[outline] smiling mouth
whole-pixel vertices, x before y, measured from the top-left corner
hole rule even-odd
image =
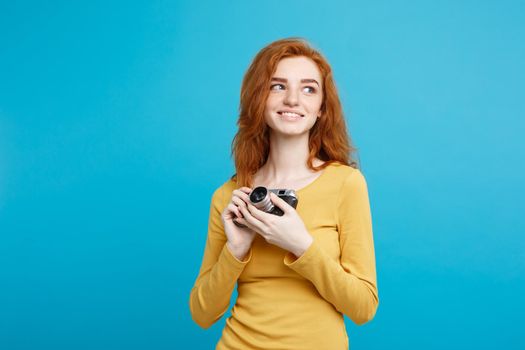
[[[284,116],[293,117],[304,117],[304,115],[292,112],[288,112],[278,111],[277,113],[280,115]]]

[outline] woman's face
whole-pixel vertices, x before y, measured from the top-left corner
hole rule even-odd
[[[283,58],[278,64],[270,84],[270,92],[265,107],[265,120],[272,132],[284,135],[297,135],[308,134],[320,114],[320,110],[323,98],[323,91],[321,75],[316,63],[312,60],[303,56]]]

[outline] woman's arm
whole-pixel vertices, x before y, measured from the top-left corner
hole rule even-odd
[[[221,218],[221,214],[223,203],[224,190],[222,186],[214,193],[212,198],[209,217],[208,234],[202,263],[199,274],[191,291],[190,296],[190,309],[193,320],[200,326],[204,328],[208,328],[219,319],[227,311],[233,290],[238,278],[251,257],[251,248],[243,262],[234,257],[225,244],[227,240]]]
[[[298,259],[289,252],[285,258],[285,264],[312,282],[322,297],[331,303],[340,312],[350,317],[356,324],[360,325],[369,321],[374,317],[379,303],[376,274],[375,258],[370,207],[366,182],[360,171],[356,169],[348,177],[341,188],[337,216],[337,223],[340,236],[341,257],[339,262],[335,261],[322,250],[315,241],[310,246]]]

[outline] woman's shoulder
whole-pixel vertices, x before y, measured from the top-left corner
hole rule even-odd
[[[212,201],[216,202],[220,202],[229,201],[232,192],[238,187],[236,182],[232,179],[234,177],[230,177],[218,187],[214,190],[214,192],[212,196]]]
[[[327,166],[330,168],[330,173],[335,177],[339,178],[343,181],[345,181],[349,178],[356,177],[364,177],[362,173],[359,169],[359,168],[353,166],[347,165],[337,161],[334,161]]]
[[[348,165],[338,162],[333,162],[328,167],[328,173],[324,182],[327,186],[340,194],[344,193],[353,192],[357,190],[362,190],[367,188],[367,183],[365,177],[359,168]]]

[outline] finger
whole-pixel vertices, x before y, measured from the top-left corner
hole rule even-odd
[[[243,201],[247,202],[251,201],[249,199],[249,195],[247,193],[240,190],[234,190],[232,194],[233,196],[231,197],[235,197],[236,196],[242,199]]]
[[[232,200],[239,210],[243,216],[245,216],[244,212],[247,212],[248,214],[248,215],[252,216],[247,208],[247,206],[248,204],[238,197],[233,197]]]
[[[227,207],[228,210],[234,214],[239,218],[241,218],[243,217],[242,214],[239,209],[235,204],[231,203],[229,203]]]
[[[243,206],[239,208],[242,214],[243,214],[244,218],[249,225],[254,227],[254,231],[255,230],[259,232],[264,232],[266,229],[266,225],[262,222],[253,216],[246,206]]]
[[[271,192],[270,194],[270,198],[273,204],[281,209],[285,214],[290,212],[294,208],[285,201],[276,195],[275,193]]]
[[[238,218],[234,219],[234,221],[246,227],[250,228],[249,224],[245,219],[241,218]]]
[[[249,193],[253,190],[251,189],[250,188],[245,186],[246,187],[241,187],[234,190],[231,192],[240,191],[241,191],[245,193]]]
[[[236,206],[240,208],[241,207],[246,207],[247,205],[247,203],[242,199],[236,196],[234,196],[233,198],[232,196],[232,201]]]
[[[238,189],[247,194],[249,194],[252,190],[252,189],[248,187],[242,187]]]
[[[247,203],[247,207],[251,215],[254,217],[258,220],[264,223],[267,223],[270,218],[272,218],[271,214],[269,214],[257,208],[250,203]]]
[[[252,230],[248,225],[244,219],[236,218],[232,220],[233,221],[235,225],[241,228],[246,228]]]

